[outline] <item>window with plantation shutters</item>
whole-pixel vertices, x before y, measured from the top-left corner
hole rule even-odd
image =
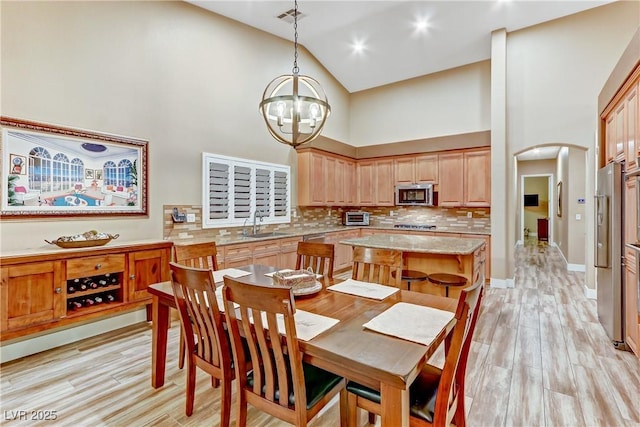
[[[285,165],[279,165],[205,153],[203,153],[203,228],[210,228],[236,226],[241,226],[252,221],[254,214],[258,209],[263,224],[290,223],[290,167]]]

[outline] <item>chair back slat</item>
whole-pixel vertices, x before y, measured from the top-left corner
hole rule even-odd
[[[466,366],[471,342],[479,311],[484,290],[484,278],[482,274],[473,285],[461,291],[456,310],[456,324],[446,339],[446,356],[434,409],[434,424],[443,425],[449,425],[455,417],[464,417],[464,387]],[[456,425],[465,425],[464,419],[458,419]]]
[[[199,359],[215,366],[221,366],[222,360],[222,354],[224,354],[230,366],[231,354],[223,324],[223,320],[217,305],[215,294],[215,286],[212,271],[208,269],[194,269],[172,262],[170,266],[172,285],[181,322],[181,326],[185,337],[195,337],[195,340],[187,339],[187,354],[195,353]]]
[[[353,252],[353,261],[352,278],[356,280],[364,281],[401,288],[402,266],[402,252],[395,250],[360,247],[354,247]]]
[[[249,360],[253,367],[252,386],[245,375],[237,373],[239,387],[253,395],[250,401],[255,405],[257,400],[262,399],[279,405],[289,410],[293,410],[288,398],[292,392],[295,398],[294,410],[299,405],[306,406],[306,393],[302,368],[302,358],[299,350],[294,320],[295,306],[292,293],[290,288],[267,286],[247,283],[225,276],[223,292],[235,364]],[[244,345],[242,336],[247,341]],[[234,310],[234,302],[238,306]]]
[[[184,245],[174,245],[174,260],[179,264],[194,268],[218,270],[217,257],[217,248],[215,242],[207,242],[203,243]]]
[[[323,275],[329,278],[333,278],[334,258],[335,249],[333,244],[310,242],[298,242],[297,253],[296,269],[306,269],[310,267],[314,273]]]

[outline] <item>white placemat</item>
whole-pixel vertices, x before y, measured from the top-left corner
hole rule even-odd
[[[285,273],[290,272],[295,270],[289,269],[281,269],[283,270],[274,271],[276,272],[265,273],[265,276],[271,277],[276,273]],[[323,277],[323,275],[321,274],[314,274],[316,275],[316,279],[319,279]],[[288,276],[291,277],[298,277],[296,276]]]
[[[296,333],[299,340],[308,341],[337,324],[339,320],[305,311],[301,310],[297,310],[294,316],[296,328]],[[278,315],[277,318],[279,334],[285,334],[284,319],[282,315]],[[262,313],[264,325],[266,323],[266,313]]]
[[[363,327],[380,333],[396,337],[426,345],[430,345],[434,339],[446,326],[454,317],[454,313],[434,308],[401,302],[396,304],[363,325]]]
[[[242,270],[231,268],[227,268],[221,270],[213,271],[213,274],[215,283],[223,282],[223,276],[227,275],[231,277],[236,278],[252,274],[252,273]]]
[[[353,280],[355,279],[348,279],[340,283],[326,288],[330,290],[365,297],[380,300],[382,300],[399,291],[398,288],[368,282]]]

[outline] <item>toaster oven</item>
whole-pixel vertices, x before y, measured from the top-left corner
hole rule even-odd
[[[369,213],[360,211],[348,211],[343,213],[343,225],[352,226],[369,226]]]

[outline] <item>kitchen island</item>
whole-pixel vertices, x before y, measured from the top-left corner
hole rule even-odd
[[[370,236],[348,239],[340,241],[341,244],[374,248],[399,250],[403,252],[403,269],[420,271],[427,274],[438,273],[448,273],[466,277],[468,285],[472,283],[483,274],[486,254],[486,245],[483,239],[408,235],[400,234],[376,234]],[[411,290],[445,296],[445,288],[425,282],[411,283]],[[458,298],[460,288],[451,287],[449,293],[449,297]]]

